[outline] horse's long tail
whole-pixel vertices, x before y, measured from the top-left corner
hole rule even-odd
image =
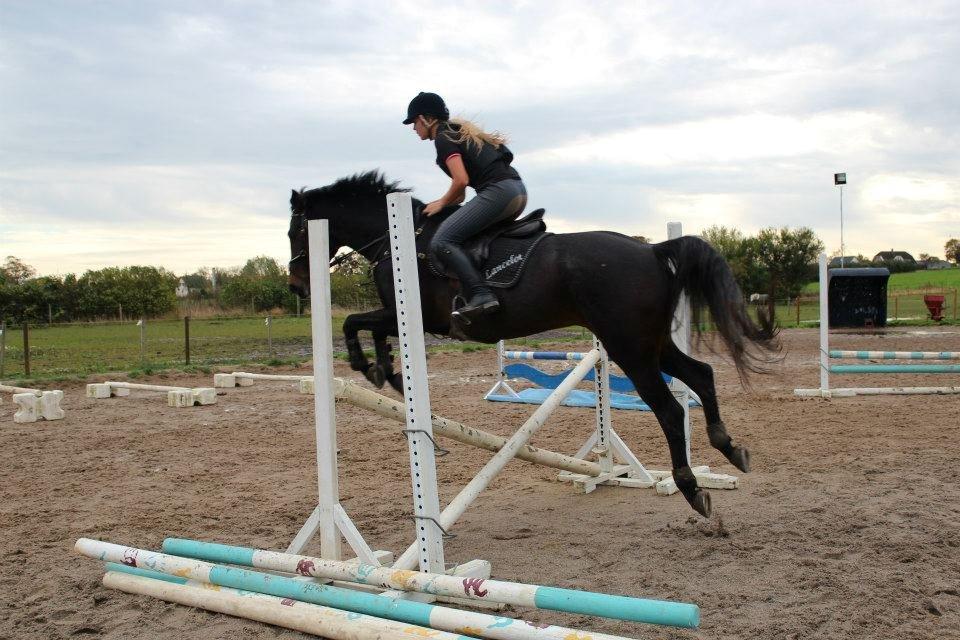
[[[695,236],[685,236],[653,245],[653,251],[665,268],[674,274],[675,289],[671,292],[673,309],[677,305],[681,291],[689,296],[692,314],[691,321],[699,337],[702,332],[701,319],[703,308],[707,307],[721,337],[730,352],[742,380],[746,380],[748,372],[766,372],[769,364],[775,361],[780,345],[771,320],[761,313],[759,326],[750,318],[740,289],[729,266],[721,255],[707,242]]]

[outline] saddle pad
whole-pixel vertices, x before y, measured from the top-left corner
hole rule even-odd
[[[481,268],[481,275],[490,287],[507,288],[514,286],[517,282],[529,257],[541,240],[551,234],[541,234],[533,237],[519,238],[499,237],[491,243],[488,256]]]

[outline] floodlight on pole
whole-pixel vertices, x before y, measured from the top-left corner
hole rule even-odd
[[[843,192],[843,187],[847,182],[846,173],[834,173],[834,185],[839,186],[840,194],[840,226],[841,244],[840,267],[844,269],[844,258],[845,252],[844,248],[843,217],[843,208],[842,204],[843,200],[842,196]]]

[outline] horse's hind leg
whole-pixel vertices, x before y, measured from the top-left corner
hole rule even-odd
[[[712,446],[717,449],[735,466],[743,472],[750,472],[750,455],[747,448],[733,443],[720,416],[719,407],[717,400],[712,367],[683,353],[671,340],[667,342],[661,352],[660,357],[662,370],[669,375],[677,378],[684,383],[699,396],[707,423],[707,432]]]
[[[687,459],[683,408],[673,395],[660,373],[660,368],[656,361],[639,364],[634,364],[611,353],[611,357],[624,371],[633,383],[642,399],[648,404],[655,415],[666,437],[670,451],[673,470],[673,476],[677,486],[691,506],[704,517],[709,517],[711,512],[711,501],[709,493],[699,488],[694,474]]]

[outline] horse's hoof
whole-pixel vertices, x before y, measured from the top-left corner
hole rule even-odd
[[[383,387],[385,382],[384,372],[380,366],[371,366],[364,371],[365,376],[369,382],[379,389]]]
[[[745,473],[750,472],[751,465],[750,462],[750,454],[748,448],[741,446],[733,446],[732,450],[728,456],[728,460],[741,471]]]
[[[403,379],[402,374],[396,373],[388,378],[390,385],[394,390],[401,394],[404,394]]]
[[[692,498],[688,498],[688,501],[692,508],[705,518],[710,518],[712,510],[711,496],[708,492],[701,489],[697,489]]]

